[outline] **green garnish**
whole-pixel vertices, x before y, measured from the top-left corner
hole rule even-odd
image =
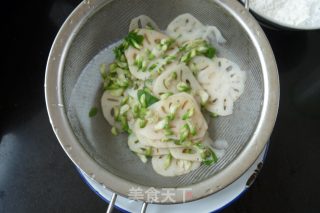
[[[179,138],[180,142],[184,142],[188,136],[190,132],[190,130],[188,124],[184,124],[181,128],[179,134],[180,132]]]
[[[199,90],[198,93],[198,94],[200,97],[201,101],[201,105],[203,106],[208,102],[209,98],[209,97],[208,93],[203,90]]]
[[[189,120],[186,121],[190,131],[191,135],[195,136],[197,134],[196,129],[192,122]]]
[[[163,94],[160,96],[161,101],[162,100],[165,100],[166,99],[170,96],[174,94],[171,92],[167,92]]]
[[[105,79],[107,78],[106,65],[107,64],[101,64],[100,67],[100,73],[102,78]]]
[[[177,110],[180,105],[178,104],[172,104],[169,108],[169,114],[167,116],[169,120],[174,120],[175,116],[175,114]]]
[[[120,114],[120,110],[119,107],[115,107],[113,108],[114,110],[114,120],[116,121],[120,121],[119,118]]]
[[[176,87],[177,87],[178,91],[181,92],[187,92],[191,90],[191,88],[187,83],[183,82],[179,82]]]
[[[218,159],[215,153],[210,148],[206,148],[202,154],[201,155],[201,156],[203,160],[202,162],[206,165],[210,165],[217,162],[218,160]]]
[[[89,117],[93,117],[96,116],[96,115],[98,111],[99,110],[95,107],[92,107],[89,112]]]
[[[202,39],[198,39],[193,41],[185,43],[179,50],[184,53],[180,59],[180,61],[185,63],[188,64],[191,60],[193,58],[196,56],[201,55],[203,55],[209,58],[213,58],[214,57],[216,52],[215,48],[211,46],[208,42]]]
[[[215,118],[219,116],[217,113],[211,112],[210,115],[210,117]]]
[[[169,120],[166,116],[165,118],[158,122],[154,127],[155,130],[168,129],[169,125]]]
[[[149,147],[145,149],[145,156],[147,157],[151,157],[153,152],[152,147]]]
[[[111,133],[115,136],[119,135],[118,134],[118,131],[116,127],[114,125],[111,130]]]
[[[139,126],[140,128],[144,128],[146,125],[147,124],[147,120],[143,119],[139,119]]]
[[[204,55],[209,58],[213,58],[215,55],[216,51],[213,47],[208,45],[208,48],[206,52],[204,52]]]
[[[147,91],[147,89],[140,89],[142,90],[138,90],[137,94],[138,98],[139,101],[142,106],[147,107],[148,107],[153,104],[159,101],[160,100],[152,95],[152,94]]]
[[[187,112],[182,115],[182,119],[185,120],[186,120],[192,117],[194,113],[195,110],[193,106],[192,108],[188,109]]]
[[[142,44],[144,37],[142,35],[138,35],[136,31],[131,31],[125,38],[124,40],[130,45],[136,48],[136,49],[140,49],[141,47],[140,45]]]
[[[166,157],[165,162],[164,160],[164,165],[163,165],[165,170],[169,168],[170,164],[171,164],[172,158],[171,154],[168,154]]]

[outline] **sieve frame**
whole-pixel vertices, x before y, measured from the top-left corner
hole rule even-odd
[[[62,84],[62,79],[65,60],[68,50],[76,34],[90,17],[99,9],[109,3],[116,0],[91,0],[90,2],[86,1],[80,3],[67,19],[60,29],[54,41],[49,54],[46,70],[45,81],[45,94],[47,110],[49,115],[49,119],[55,134],[64,150],[73,163],[95,181],[106,187],[117,194],[128,198],[128,189],[132,187],[140,187],[144,192],[150,187],[134,183],[119,177],[109,172],[101,166],[93,159],[89,155],[79,143],[70,126],[63,103]],[[230,13],[246,31],[248,36],[251,40],[255,47],[261,64],[263,75],[263,99],[261,113],[256,128],[247,144],[235,159],[221,171],[215,175],[198,183],[186,186],[192,189],[192,198],[185,198],[179,193],[175,193],[173,199],[178,203],[187,202],[199,199],[214,193],[226,187],[240,177],[254,162],[262,151],[270,136],[275,123],[278,109],[280,93],[278,72],[276,62],[270,45],[263,31],[257,22],[253,17],[239,2],[232,0],[211,0]],[[169,201],[157,204],[171,204]],[[148,202],[144,198],[142,202]],[[156,190],[162,190],[157,187]]]

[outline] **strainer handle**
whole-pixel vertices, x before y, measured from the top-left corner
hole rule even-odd
[[[112,197],[108,206],[106,213],[112,213],[113,208],[116,200],[117,198],[117,194],[115,193],[113,193]]]
[[[112,197],[108,206],[106,213],[112,213],[112,211],[114,207],[117,197],[117,194],[115,193],[113,193]],[[144,202],[141,208],[141,209],[140,213],[145,213],[147,208],[147,204],[148,203]]]
[[[247,10],[249,10],[249,0],[244,0],[244,5]]]

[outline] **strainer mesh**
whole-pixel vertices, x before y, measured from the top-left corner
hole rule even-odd
[[[63,96],[69,122],[77,138],[87,152],[103,167],[118,176],[138,184],[156,187],[180,187],[199,182],[210,177],[222,169],[231,162],[248,142],[257,124],[262,106],[263,96],[263,83],[261,66],[255,47],[247,35],[245,30],[224,8],[220,8],[215,2],[208,0],[164,0],[160,1],[154,0],[117,0],[106,4],[90,17],[77,33],[69,49],[65,62],[62,82]],[[127,33],[130,20],[135,17],[142,14],[149,15],[163,30],[173,18],[182,13],[190,13],[200,20],[203,24],[214,25],[218,27],[227,41],[225,45],[217,47],[219,56],[228,58],[237,63],[241,68],[247,72],[247,79],[244,93],[235,104],[233,115],[214,119],[209,123],[210,135],[213,139],[226,139],[229,144],[226,154],[218,163],[210,167],[203,165],[198,169],[184,176],[165,178],[156,174],[153,170],[150,163],[144,164],[127,148],[127,136],[123,135],[116,137],[111,136],[110,127],[100,112],[95,118],[89,118],[88,113],[92,106],[100,106],[99,100],[102,94],[99,64],[111,62],[110,58],[106,57],[108,51],[106,47],[124,37]]]

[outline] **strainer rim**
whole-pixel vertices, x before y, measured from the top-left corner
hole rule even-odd
[[[55,39],[50,52],[46,68],[45,83],[45,93],[47,110],[49,115],[50,122],[59,141],[64,150],[73,163],[97,182],[104,185],[112,191],[120,195],[128,198],[128,189],[132,187],[139,187],[145,191],[150,187],[134,183],[115,175],[103,168],[86,152],[76,138],[68,121],[66,113],[63,107],[63,103],[61,83],[65,57],[71,44],[75,34],[94,12],[109,3],[116,0],[91,0],[89,5],[85,2],[80,3],[67,19],[60,29]],[[175,203],[187,202],[203,198],[218,191],[232,183],[248,169],[260,154],[268,140],[274,126],[278,109],[279,99],[279,82],[277,68],[272,50],[267,39],[259,25],[251,15],[244,8],[241,4],[233,0],[210,0],[227,10],[230,14],[234,16],[244,28],[255,45],[262,68],[264,85],[263,104],[262,109],[257,126],[250,140],[236,158],[227,166],[217,174],[209,178],[198,183],[182,187],[177,187],[176,190],[180,188],[192,187],[192,198],[186,200],[178,193],[174,194]],[[161,204],[168,204],[166,201]]]

